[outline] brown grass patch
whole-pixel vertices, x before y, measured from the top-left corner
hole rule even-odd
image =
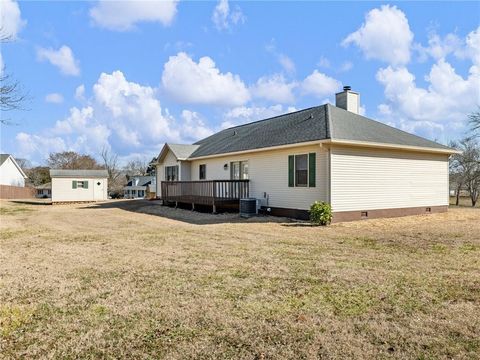
[[[272,358],[479,358],[480,345],[480,209],[452,208],[448,213],[337,224],[325,228],[294,226],[287,220],[262,218],[242,220],[233,215],[216,216],[154,206],[147,202],[132,202],[132,208],[116,208],[114,201],[107,207],[88,205],[41,206],[1,202],[2,214],[0,225],[0,358]]]

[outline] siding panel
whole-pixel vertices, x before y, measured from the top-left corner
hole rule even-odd
[[[448,205],[448,155],[426,154],[383,150],[340,147],[331,147],[331,200],[333,211],[369,210],[376,209]]]
[[[264,193],[268,194],[268,205],[274,207],[280,207],[307,210],[315,200],[328,201],[327,191],[328,187],[328,152],[318,146],[299,147],[279,150],[273,150],[240,155],[198,160],[191,161],[191,180],[199,180],[199,164],[206,164],[207,180],[224,179],[230,179],[230,161],[249,161],[250,196],[264,200],[262,204],[266,205],[266,199],[264,199]],[[306,154],[316,152],[316,187],[310,188],[306,187],[298,188],[288,186],[288,156],[296,154]],[[224,170],[224,164],[228,164],[228,169]]]

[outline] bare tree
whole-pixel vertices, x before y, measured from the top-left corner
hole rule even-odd
[[[136,175],[145,175],[147,171],[148,166],[147,162],[143,159],[136,159],[128,162],[124,168],[125,172],[127,176],[128,177]]]
[[[101,156],[103,160],[105,169],[107,170],[109,178],[108,181],[108,185],[109,191],[113,191],[117,192],[120,191],[123,186],[121,179],[121,172],[118,163],[118,158],[117,154],[113,153],[106,147],[104,147],[101,152]]]
[[[10,124],[9,119],[4,117],[5,112],[13,110],[26,110],[25,104],[28,99],[29,98],[19,82],[12,77],[13,76],[6,71],[6,66],[0,69],[0,111],[2,115],[0,118],[0,123],[5,125]],[[0,43],[10,42],[13,38],[0,27]]]
[[[50,168],[42,166],[37,166],[39,167],[35,167],[27,169],[26,173],[29,179],[30,183],[34,186],[38,186],[50,182],[51,180],[49,172]]]
[[[99,164],[94,158],[88,155],[79,154],[73,151],[64,151],[66,152],[52,153],[50,154],[48,160],[47,158],[47,163],[50,168],[59,169],[101,169],[104,167]]]
[[[478,133],[478,136],[480,136],[480,106],[477,111],[475,111],[468,115],[469,121],[471,128],[471,129],[474,133]]]
[[[480,192],[480,144],[471,137],[463,139],[456,143],[452,143],[453,147],[454,147],[462,152],[452,156],[450,166],[450,172],[451,178],[455,179],[457,189],[457,205],[460,190],[464,187],[468,191],[473,207],[475,206],[478,200]]]

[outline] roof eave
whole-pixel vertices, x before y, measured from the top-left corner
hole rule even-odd
[[[345,139],[331,139],[330,143],[334,145],[339,145],[354,146],[374,148],[394,149],[399,150],[415,152],[422,152],[442,154],[458,154],[462,152],[460,151],[449,148],[441,148],[425,147],[396,144],[381,143],[373,142],[357,141]]]
[[[250,153],[266,151],[270,151],[280,149],[296,147],[302,146],[317,145],[330,142],[330,139],[324,139],[318,140],[313,141],[303,142],[274,146],[259,148],[240,151],[231,152],[215,154],[195,157],[190,157],[184,160],[190,161],[195,160],[199,160],[213,158],[240,155]]]

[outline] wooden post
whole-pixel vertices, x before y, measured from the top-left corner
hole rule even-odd
[[[195,209],[195,205],[196,204],[192,203],[192,211],[196,210]]]

